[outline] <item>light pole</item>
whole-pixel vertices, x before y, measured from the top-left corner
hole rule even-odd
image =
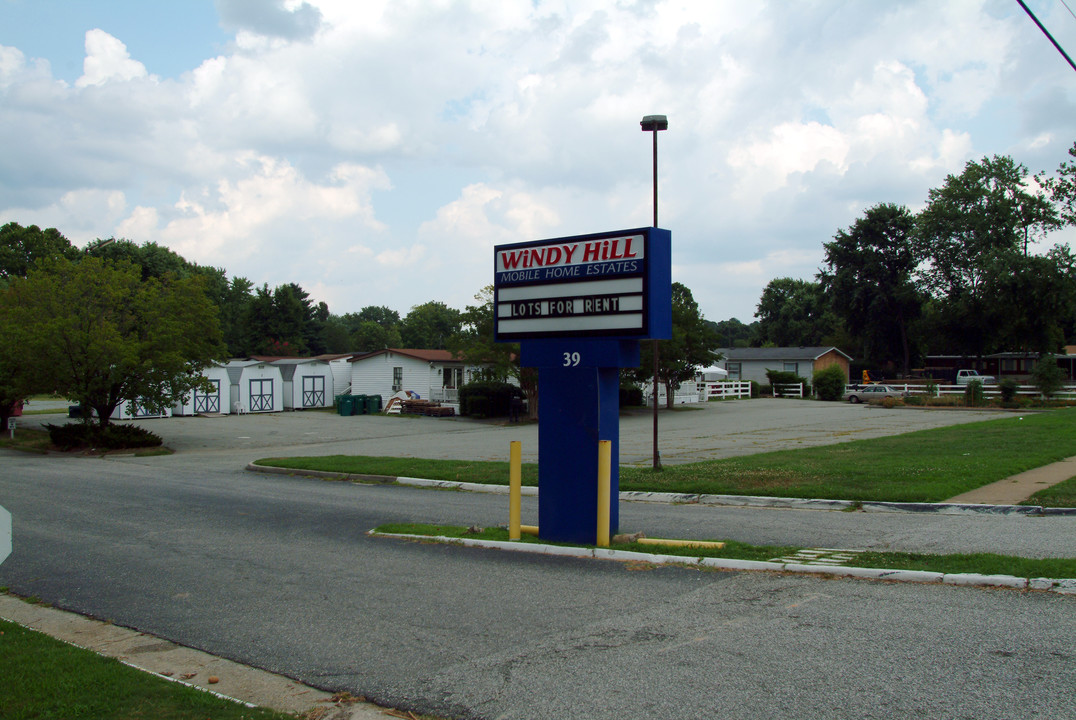
[[[648,115],[643,118],[640,124],[643,132],[652,132],[653,146],[653,227],[658,228],[658,146],[657,141],[658,131],[668,130],[668,121],[666,115]],[[658,444],[658,366],[659,358],[658,339],[651,340],[653,349],[653,469],[660,470],[661,466]]]

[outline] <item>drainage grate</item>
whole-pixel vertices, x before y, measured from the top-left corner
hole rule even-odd
[[[790,555],[771,559],[770,562],[785,563],[793,563],[809,565],[844,565],[856,558],[862,551],[857,551],[827,548],[816,548],[814,549],[804,549]]]

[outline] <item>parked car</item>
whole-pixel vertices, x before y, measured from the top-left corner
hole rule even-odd
[[[853,403],[867,402],[873,399],[881,399],[887,397],[896,397],[900,398],[907,397],[909,393],[892,387],[887,385],[877,384],[853,386],[847,388],[843,397]]]
[[[961,385],[965,385],[971,382],[978,382],[984,385],[991,384],[996,384],[996,379],[992,376],[979,374],[978,371],[971,369],[962,369],[957,372],[956,379],[956,384]]]

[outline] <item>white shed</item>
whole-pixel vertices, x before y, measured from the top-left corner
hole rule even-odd
[[[283,405],[285,409],[300,409],[333,407],[334,401],[334,382],[332,370],[329,363],[315,358],[286,358],[272,361],[280,369],[283,382]]]
[[[235,412],[241,413],[250,412],[281,412],[284,407],[283,398],[284,394],[283,379],[280,368],[267,362],[255,360],[232,360],[226,366],[229,378],[229,407]]]
[[[137,401],[123,400],[115,409],[110,419],[115,420],[137,419],[158,418],[169,417],[173,414],[170,408],[166,408],[160,412],[151,411],[140,405]]]
[[[213,413],[228,414],[232,410],[229,402],[230,394],[230,382],[227,368],[222,365],[214,365],[203,369],[201,374],[209,381],[214,389],[207,393],[201,390],[193,390],[185,402],[176,404],[173,408],[174,415],[188,416],[206,413]]]

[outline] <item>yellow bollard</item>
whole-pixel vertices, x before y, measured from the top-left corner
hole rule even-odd
[[[510,446],[510,501],[509,536],[510,540],[520,540],[521,534],[521,441],[511,441]]]
[[[597,539],[596,543],[598,547],[608,547],[610,542],[611,465],[611,454],[612,442],[608,440],[599,441],[598,478],[597,514]]]
[[[524,525],[520,525],[520,529],[521,533],[524,533],[529,535],[536,536],[539,534],[539,526]]]

